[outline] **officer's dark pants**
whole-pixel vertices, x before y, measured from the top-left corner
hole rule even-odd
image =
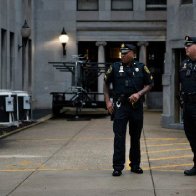
[[[123,105],[122,104],[120,108],[115,107],[115,112],[113,125],[114,137],[114,147],[113,162],[113,166],[114,170],[120,170],[120,171],[124,169],[125,159],[125,155],[126,135],[126,128],[129,121],[129,133],[131,138],[130,141],[130,150],[129,152],[130,166],[139,166],[140,164],[141,159],[140,146],[140,139],[143,126],[143,104],[142,102],[135,108],[133,108],[130,103]]]
[[[196,166],[196,103],[185,103],[184,106],[183,114],[184,122],[184,127],[185,133],[190,144],[192,151],[194,155],[193,160],[195,168]]]

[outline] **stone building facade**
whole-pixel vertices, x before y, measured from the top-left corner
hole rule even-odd
[[[162,81],[163,89],[163,102],[162,125],[164,127],[173,127],[177,128],[182,126],[182,112],[177,101],[176,97],[180,91],[179,80],[178,82],[179,76],[179,68],[181,61],[185,58],[184,43],[184,37],[187,35],[196,36],[195,31],[196,17],[195,19],[196,11],[196,0],[182,0],[180,1],[172,0],[167,2],[167,33],[165,63],[164,72]]]
[[[8,0],[1,0],[0,3],[0,31],[1,29],[0,38],[0,89],[16,89],[18,90],[23,89],[28,91],[32,91],[32,75],[31,75],[33,67],[32,64],[32,36],[29,37],[28,42],[25,48],[21,47],[24,41],[21,36],[21,28],[24,24],[24,21],[27,20],[30,27],[32,25],[32,19],[33,15],[32,8],[32,0],[14,0],[16,1]]]
[[[61,72],[55,69],[49,62],[67,62],[74,61],[73,55],[80,54],[88,58],[89,61],[104,62],[113,62],[118,59],[120,45],[124,42],[134,43],[138,48],[136,58],[148,65],[154,76],[155,80],[155,87],[146,98],[146,104],[148,109],[160,109],[163,111],[162,118],[162,125],[167,127],[180,122],[180,114],[179,107],[174,99],[175,95],[177,80],[176,73],[177,75],[176,67],[183,54],[183,39],[185,34],[189,34],[194,35],[194,25],[195,21],[194,17],[195,0],[182,5],[179,1],[172,0],[166,3],[166,0],[126,0],[122,1],[118,0],[26,0],[0,0],[0,29],[1,27],[0,48],[0,72],[1,76],[0,85],[0,89],[26,90],[32,94],[33,108],[51,108],[51,97],[50,92],[59,91],[64,91],[74,84],[71,72]],[[23,41],[20,31],[25,19],[31,29],[31,34],[25,47],[18,47]],[[62,46],[58,39],[63,27],[69,37],[69,41],[66,45],[66,55],[63,55]],[[97,80],[90,88],[94,91],[102,92],[102,84],[103,80],[101,75]],[[176,60],[174,64],[174,56]]]

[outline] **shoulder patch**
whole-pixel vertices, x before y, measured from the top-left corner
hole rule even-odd
[[[144,66],[144,71],[145,69],[146,73],[150,74],[150,72],[147,66]]]
[[[112,65],[111,64],[109,68],[106,72],[104,78],[105,81],[107,81],[110,76],[111,73],[113,68],[112,69]]]
[[[110,74],[112,71],[112,66],[110,66],[106,73],[106,74]]]

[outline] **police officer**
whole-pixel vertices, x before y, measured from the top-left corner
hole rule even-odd
[[[183,62],[180,71],[181,92],[184,104],[183,105],[183,113],[184,127],[185,133],[189,142],[194,156],[193,157],[193,162],[194,164],[192,168],[184,171],[184,174],[188,176],[196,175],[196,37],[192,37],[186,36],[185,39],[185,51],[188,58]]]
[[[140,141],[141,133],[143,126],[143,106],[144,96],[151,88],[153,83],[153,79],[151,74],[147,67],[142,63],[138,62],[134,60],[136,49],[135,45],[129,44],[124,44],[121,48],[121,58],[122,62],[117,62],[111,65],[107,71],[104,78],[104,91],[106,106],[109,113],[114,115],[113,123],[114,141],[113,168],[114,170],[112,174],[114,176],[120,176],[124,168],[125,160],[125,151],[126,129],[127,124],[129,121],[129,133],[131,137],[131,144],[129,154],[129,156],[131,171],[138,174],[144,173],[140,166],[141,159],[140,146]],[[110,96],[110,83],[113,87],[113,102]]]

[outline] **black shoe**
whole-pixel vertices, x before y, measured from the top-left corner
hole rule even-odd
[[[131,167],[131,172],[139,174],[142,174],[143,172],[143,170],[138,166],[135,166]]]
[[[196,167],[193,167],[193,168],[189,170],[185,170],[184,173],[186,176],[192,176],[196,175]]]
[[[121,176],[122,174],[122,172],[118,170],[114,170],[112,174],[114,176]]]

